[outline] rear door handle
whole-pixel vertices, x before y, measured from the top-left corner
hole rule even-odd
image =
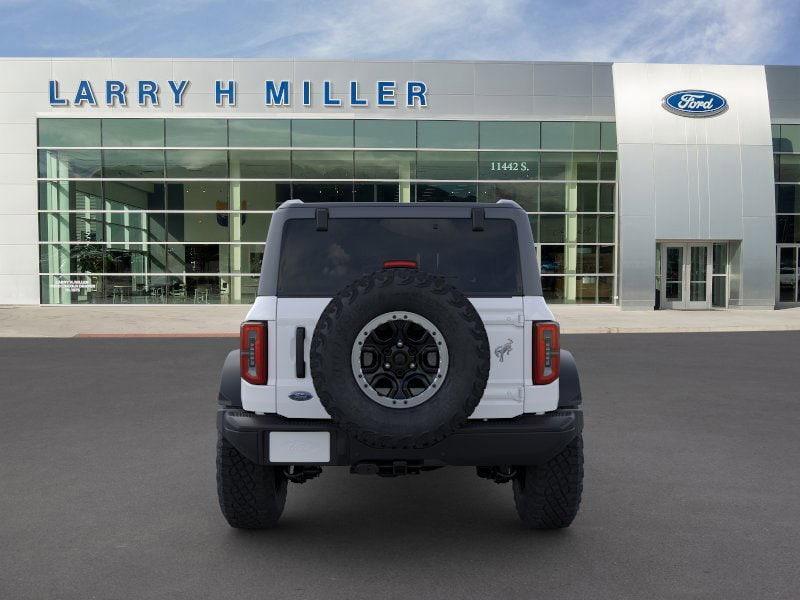
[[[295,364],[296,368],[296,378],[305,378],[306,374],[306,368],[304,356],[304,352],[305,336],[306,332],[304,327],[297,327],[296,330]]]

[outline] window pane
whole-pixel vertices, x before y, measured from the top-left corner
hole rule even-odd
[[[608,215],[599,217],[598,242],[605,243],[614,243],[614,216]]]
[[[292,176],[297,179],[353,179],[353,151],[292,151]]]
[[[283,202],[291,198],[291,185],[287,182],[234,182],[230,184],[232,190],[238,189],[241,202],[240,208],[232,204],[231,209],[252,210],[274,210]],[[235,194],[231,195],[235,198]]]
[[[616,160],[617,156],[616,153],[600,153],[600,180],[612,181],[616,180]]]
[[[102,212],[91,212],[87,211],[79,213],[55,212],[39,213],[38,217],[39,223],[39,241],[64,242],[72,241],[83,242],[91,242],[104,241],[104,221]]]
[[[597,221],[598,217],[594,215],[578,215],[578,224],[577,241],[585,243],[593,243],[597,242]]]
[[[103,150],[104,176],[111,178],[164,178],[164,152],[160,150]]]
[[[542,274],[563,274],[565,270],[565,265],[564,261],[565,253],[565,247],[562,245],[540,245],[541,259],[540,269]]]
[[[353,185],[340,183],[292,183],[292,198],[299,199],[305,202],[353,202]]]
[[[541,179],[548,180],[558,180],[575,179],[568,176],[571,167],[572,157],[570,153],[554,153],[550,152],[541,154]]]
[[[291,177],[290,166],[290,152],[286,150],[275,151],[255,150],[231,150],[229,154],[230,164],[230,175],[232,179],[287,179]]]
[[[133,181],[129,182],[103,182],[105,197],[105,209],[110,210],[127,210],[131,209],[150,210],[164,210],[165,204],[165,194],[166,188],[164,184],[147,182]]]
[[[800,186],[796,185],[776,185],[776,213],[800,213]]]
[[[298,119],[292,121],[292,147],[340,147],[349,148],[353,147],[353,121],[349,120]]]
[[[446,184],[417,184],[417,189],[416,202],[446,202],[450,201],[461,202],[475,202],[477,199],[477,192],[476,185],[471,183],[450,183]]]
[[[563,303],[564,299],[564,277],[560,276],[550,276],[546,277],[542,277],[541,279],[544,297],[547,302],[558,303]]]
[[[539,242],[544,243],[563,243],[566,239],[566,218],[562,215],[540,215],[540,231]]]
[[[773,152],[780,152],[781,150],[780,129],[780,125],[773,124],[771,127],[771,131],[773,147]]]
[[[229,142],[231,147],[290,147],[290,121],[277,119],[230,119],[229,124]]]
[[[486,121],[480,123],[480,147],[498,149],[539,149],[540,135],[540,124],[536,122],[490,122]]]
[[[599,208],[600,212],[614,212],[614,184],[606,183],[601,183],[599,186]]]
[[[800,182],[800,155],[784,155],[779,156],[779,164],[778,181],[783,182]]]
[[[537,242],[539,241],[539,215],[528,215],[529,220],[534,241]]]
[[[110,147],[157,147],[164,146],[164,120],[160,119],[102,119],[102,132],[103,146]]]
[[[613,303],[613,285],[614,277],[598,277],[598,303]]]
[[[367,184],[356,184],[354,188],[354,201],[359,202],[400,202],[402,197],[402,202],[410,202],[414,197],[414,193],[413,184],[405,183],[369,183]]]
[[[577,183],[577,210],[581,212],[596,212],[598,209],[598,199],[597,201],[598,188],[597,184],[585,183]]]
[[[725,275],[727,271],[727,244],[723,243],[715,243],[713,246],[713,274],[718,275]]]
[[[781,151],[786,152],[800,152],[800,125],[780,125]]]
[[[166,146],[201,147],[223,147],[228,145],[227,130],[227,122],[223,119],[186,119],[172,118],[166,120]]]
[[[598,273],[614,273],[614,246],[599,246],[598,267]]]
[[[598,180],[598,154],[594,153],[576,153],[572,156],[575,163],[575,177],[579,180]]]
[[[66,119],[52,119],[47,118],[38,120],[38,140],[40,146],[63,147],[74,147],[81,146],[96,147],[100,146],[100,120],[76,118]]]
[[[597,285],[597,277],[584,275],[576,278],[575,299],[576,303],[596,303]]]
[[[616,151],[617,149],[616,124],[605,122],[601,124],[601,149],[604,150]]]
[[[540,186],[540,210],[543,212],[566,212],[566,192],[567,186],[563,184],[542,183]]]
[[[355,151],[355,178],[360,179],[413,179],[415,175],[416,151]]]
[[[539,210],[538,191],[538,183],[479,183],[480,198],[480,202],[493,203],[501,199],[507,199],[515,201],[526,211],[536,212]]]
[[[223,150],[166,150],[166,169],[168,178],[228,178],[227,152]]]
[[[39,161],[38,168],[39,177],[55,178],[93,178],[100,177],[100,150],[40,150],[38,156]]]
[[[241,223],[241,240],[247,242],[256,242],[265,243],[270,221],[273,215],[266,213],[240,213]]]
[[[164,221],[165,217],[163,213],[148,213],[141,211],[129,211],[124,213],[110,212],[105,214],[105,240],[111,242],[130,243],[153,242],[164,242]]]
[[[796,261],[797,251],[796,247],[780,247],[779,263],[778,267],[779,269],[779,273],[783,275],[794,275],[797,267]]]
[[[101,186],[99,181],[55,181],[51,182],[39,182],[39,208],[43,210],[99,210],[103,209]]]
[[[416,122],[412,120],[366,120],[356,119],[355,124],[355,146],[365,148],[416,148]]]
[[[418,147],[423,148],[439,148],[472,149],[478,147],[478,123],[471,121],[417,121],[418,133]]]
[[[576,269],[578,273],[587,273],[592,274],[598,272],[597,260],[598,250],[598,246],[586,245],[578,245],[576,251],[577,254]]]
[[[573,122],[542,122],[541,127],[541,146],[543,149],[558,150],[568,150],[573,148],[574,134]]]
[[[600,123],[590,122],[576,122],[574,125],[574,148],[578,150],[591,150],[600,149],[601,128]]]
[[[232,241],[230,229],[231,214],[235,215],[238,213],[219,212],[215,213],[167,213],[167,242],[219,242]]]
[[[422,179],[445,180],[476,179],[478,157],[476,152],[449,152],[419,151],[417,157],[417,178]]]
[[[480,152],[479,177],[483,179],[495,180],[499,179],[530,180],[538,179],[538,165],[539,155],[535,152]]]
[[[778,215],[776,218],[776,243],[795,243],[800,242],[800,216],[786,216]]]
[[[167,207],[169,211],[184,210],[204,210],[208,211],[223,210],[229,210],[229,191],[230,187],[227,182],[189,182],[175,183],[169,182],[167,186]]]

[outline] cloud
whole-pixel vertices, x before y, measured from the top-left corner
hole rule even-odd
[[[272,57],[407,59],[433,58],[454,59],[634,61],[714,63],[800,63],[800,45],[794,43],[794,24],[800,22],[800,4],[794,0],[578,0],[297,0],[290,2],[271,0],[240,0],[234,4],[205,0],[146,0],[123,4],[109,0],[78,0],[70,4],[0,0],[7,13],[0,23],[0,54],[119,56]]]

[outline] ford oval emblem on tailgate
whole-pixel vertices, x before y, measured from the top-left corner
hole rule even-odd
[[[298,401],[306,401],[311,400],[313,396],[310,392],[304,391],[296,391],[289,394],[288,396],[291,400]]]

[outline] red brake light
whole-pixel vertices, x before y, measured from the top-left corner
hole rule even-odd
[[[410,268],[414,269],[418,268],[417,262],[412,260],[388,260],[383,262],[383,268]]]
[[[560,364],[560,338],[559,325],[554,322],[535,322],[533,326],[533,378],[534,384],[543,385],[551,383],[559,378]]]
[[[267,381],[267,323],[250,321],[242,324],[240,331],[240,373],[242,378],[249,383],[257,385],[264,385]]]

